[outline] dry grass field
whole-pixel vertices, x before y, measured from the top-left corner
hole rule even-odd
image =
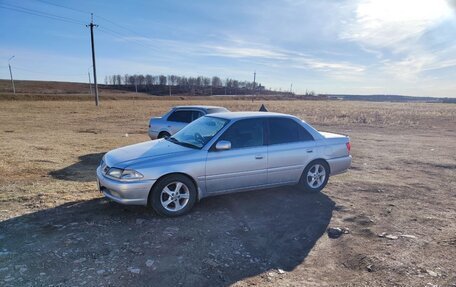
[[[257,110],[262,102],[249,100],[170,98],[145,98],[108,100],[102,97],[101,106],[96,108],[91,101],[0,100],[0,286],[228,286],[456,286],[456,105],[432,104],[407,104],[323,101],[265,101],[268,110],[293,114],[306,120],[320,130],[349,134],[352,142],[353,166],[348,173],[332,178],[322,194],[303,194],[291,187],[230,195],[202,200],[190,215],[173,219],[165,219],[142,207],[124,207],[102,199],[96,188],[94,171],[103,153],[113,148],[148,140],[146,132],[149,117],[161,115],[173,105],[202,104],[221,105],[233,110]],[[337,239],[330,239],[324,231],[329,227],[346,227],[351,231]],[[384,232],[392,239],[377,236]]]

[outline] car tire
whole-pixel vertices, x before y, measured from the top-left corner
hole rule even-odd
[[[304,191],[309,192],[320,192],[326,185],[328,181],[330,174],[330,170],[329,166],[327,162],[323,160],[314,160],[307,165],[302,174],[299,185]]]
[[[162,216],[173,217],[184,215],[190,211],[194,205],[197,199],[197,190],[195,185],[189,177],[178,174],[169,175],[162,178],[154,185],[149,195],[149,204],[155,212]]]
[[[157,138],[159,139],[163,138],[167,138],[171,136],[168,132],[160,132]]]

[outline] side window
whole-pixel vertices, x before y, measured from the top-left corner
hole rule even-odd
[[[219,140],[226,140],[231,142],[232,149],[241,148],[253,147],[260,146],[264,145],[264,127],[262,119],[249,119],[245,120],[240,120],[235,123],[221,136]]]
[[[299,127],[299,131],[300,141],[311,141],[315,140],[313,136],[303,127],[298,125]]]
[[[270,118],[269,121],[269,144],[273,145],[274,144],[291,143],[300,141],[313,140],[313,138],[304,128],[294,121],[290,119],[284,118]]]
[[[199,111],[192,111],[192,121],[193,121],[203,116],[204,115],[203,112]]]
[[[180,110],[176,110],[178,111],[175,111],[169,116],[167,120],[169,121],[178,122],[190,123],[192,120],[192,111]]]

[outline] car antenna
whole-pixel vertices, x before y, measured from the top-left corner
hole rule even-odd
[[[264,106],[266,105],[262,104],[259,110],[259,111],[264,112],[268,112],[268,109]]]

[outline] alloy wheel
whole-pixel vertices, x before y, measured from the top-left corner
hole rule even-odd
[[[307,174],[307,183],[310,187],[315,189],[320,187],[325,181],[326,175],[326,171],[323,165],[316,163],[309,170]]]
[[[190,196],[190,192],[188,186],[183,183],[178,181],[176,182],[169,183],[166,187],[162,189],[160,196],[160,201],[162,206],[167,210],[173,212],[179,211],[186,207],[189,201]]]

